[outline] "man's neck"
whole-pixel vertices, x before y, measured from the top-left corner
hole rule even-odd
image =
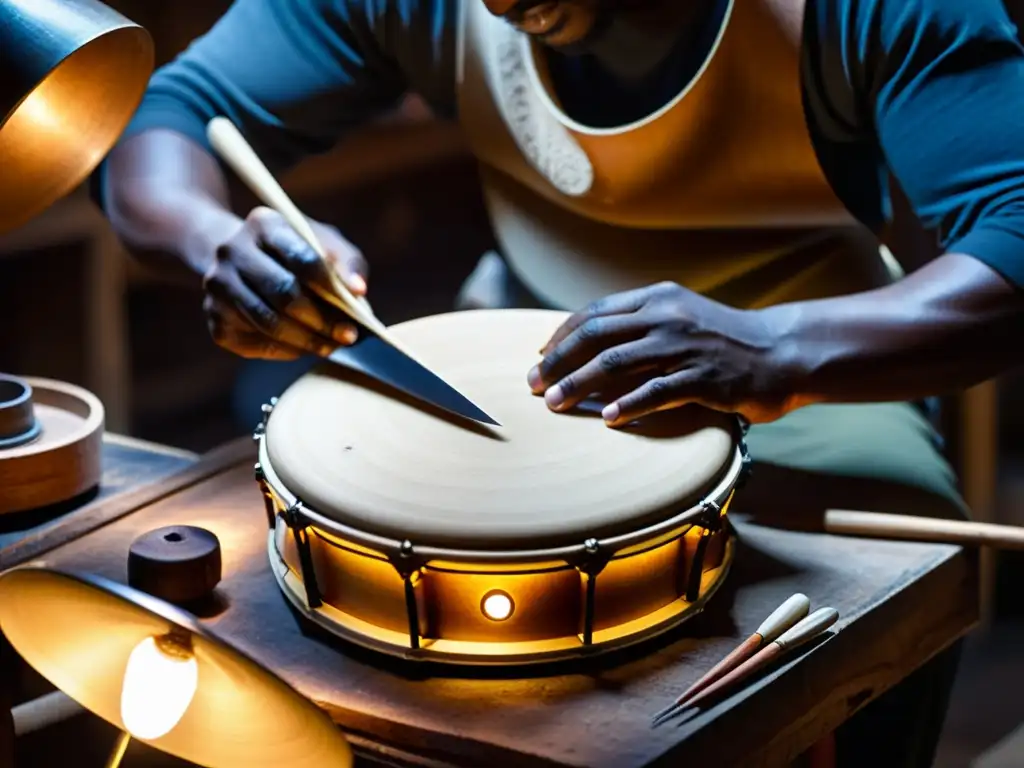
[[[697,35],[710,10],[718,0],[675,0],[661,8],[644,14],[626,14],[615,17],[592,45],[590,52],[609,73],[626,83],[641,80],[658,68],[678,44]]]

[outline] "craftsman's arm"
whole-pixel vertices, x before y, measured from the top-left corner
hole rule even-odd
[[[207,142],[205,128],[210,119],[221,114],[234,122],[273,172],[279,173],[307,155],[328,150],[347,129],[366,121],[393,107],[409,86],[406,64],[387,50],[428,24],[422,12],[433,0],[237,0],[209,32],[197,40],[173,62],[156,72],[141,106],[121,141],[94,177],[94,194],[125,244],[141,257],[169,257],[201,275],[210,265],[214,245],[242,223],[229,209],[224,175]],[[430,45],[419,46],[419,71],[429,74],[434,67]]]
[[[145,130],[124,140],[112,153],[101,170],[104,208],[113,227],[123,242],[139,261],[167,272],[180,271],[183,266],[191,274],[202,275],[209,269],[216,247],[242,226],[241,219],[231,211],[224,174],[208,151],[182,134],[172,130],[157,128]]]
[[[897,179],[922,222],[940,235],[945,254],[889,287],[851,296],[785,305],[765,310],[765,317],[779,333],[781,358],[799,371],[797,402],[901,400],[948,392],[980,382],[1024,361],[1024,124],[1024,51],[1000,0],[861,0],[834,0],[830,5],[850,9],[840,38],[851,57],[845,67],[854,85],[853,98],[864,104],[865,123],[872,126],[880,158]]]
[[[289,360],[304,354],[323,355],[358,338],[358,330],[346,315],[321,298],[337,276],[358,296],[367,293],[367,263],[360,251],[334,227],[311,222],[328,263],[276,213],[260,206],[242,218],[230,209],[225,177],[208,144],[205,128],[213,117],[225,116],[237,126],[272,172],[279,173],[302,157],[329,149],[347,129],[393,108],[408,89],[435,97],[442,82],[454,91],[453,63],[453,0],[237,0],[215,27],[156,75],[125,137],[96,175],[94,191],[119,237],[136,256],[154,265],[181,265],[203,284],[206,324],[216,343],[239,356]]]

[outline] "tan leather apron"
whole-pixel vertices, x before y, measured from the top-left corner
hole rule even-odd
[[[787,33],[772,0],[731,0],[722,28],[703,67],[672,101],[642,120],[607,130],[579,124],[562,111],[546,76],[543,50],[500,18],[493,17],[479,0],[464,0],[461,13],[458,74],[459,119],[480,165],[486,202],[503,256],[526,288],[549,306],[573,310],[600,296],[668,279],[736,306],[762,306],[790,300],[855,292],[884,284],[893,278],[872,236],[856,225],[824,179],[808,137],[800,93],[799,42]]]

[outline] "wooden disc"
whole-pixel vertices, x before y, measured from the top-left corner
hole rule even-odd
[[[128,560],[128,575],[129,585],[146,593],[176,604],[186,604],[209,597],[220,581],[222,573],[222,563],[220,543],[215,534],[205,529],[193,526],[175,525],[152,530],[138,537],[130,546]]]
[[[268,420],[266,442],[270,463],[282,482],[309,507],[327,517],[363,531],[423,545],[472,549],[539,548],[578,544],[587,539],[631,532],[694,505],[724,476],[736,447],[733,418],[696,407],[661,414],[628,431],[607,428],[597,413],[553,414],[525,383],[528,370],[540,359],[538,351],[566,316],[560,312],[526,310],[458,312],[419,319],[392,327],[395,336],[425,364],[502,423],[501,429],[449,420],[336,365],[316,369],[295,382],[281,397]]]
[[[40,434],[40,426],[35,418],[30,385],[16,377],[0,374],[0,450],[12,448],[32,441]]]
[[[30,442],[16,447],[0,450],[0,514],[36,509],[70,499],[96,486],[101,478],[101,456],[104,421],[104,407],[96,396],[77,386],[49,379],[24,378],[32,388],[35,417],[41,427],[39,436]]]

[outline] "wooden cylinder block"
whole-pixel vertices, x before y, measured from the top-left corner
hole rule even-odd
[[[13,397],[14,407],[8,408],[6,417],[0,417],[0,432],[24,427],[33,417],[39,434],[28,441],[0,448],[0,514],[28,511],[41,508],[71,499],[97,486],[100,480],[104,409],[98,398],[82,388],[61,382],[36,378],[15,379],[4,377],[5,384],[1,385],[9,394],[16,395],[19,381],[30,390],[31,417],[25,399]]]
[[[205,529],[192,526],[170,526],[150,531],[137,538],[130,547],[128,561],[128,578],[130,586],[171,603],[186,604],[202,600],[211,594],[221,580],[222,564],[220,542],[213,533]]]

